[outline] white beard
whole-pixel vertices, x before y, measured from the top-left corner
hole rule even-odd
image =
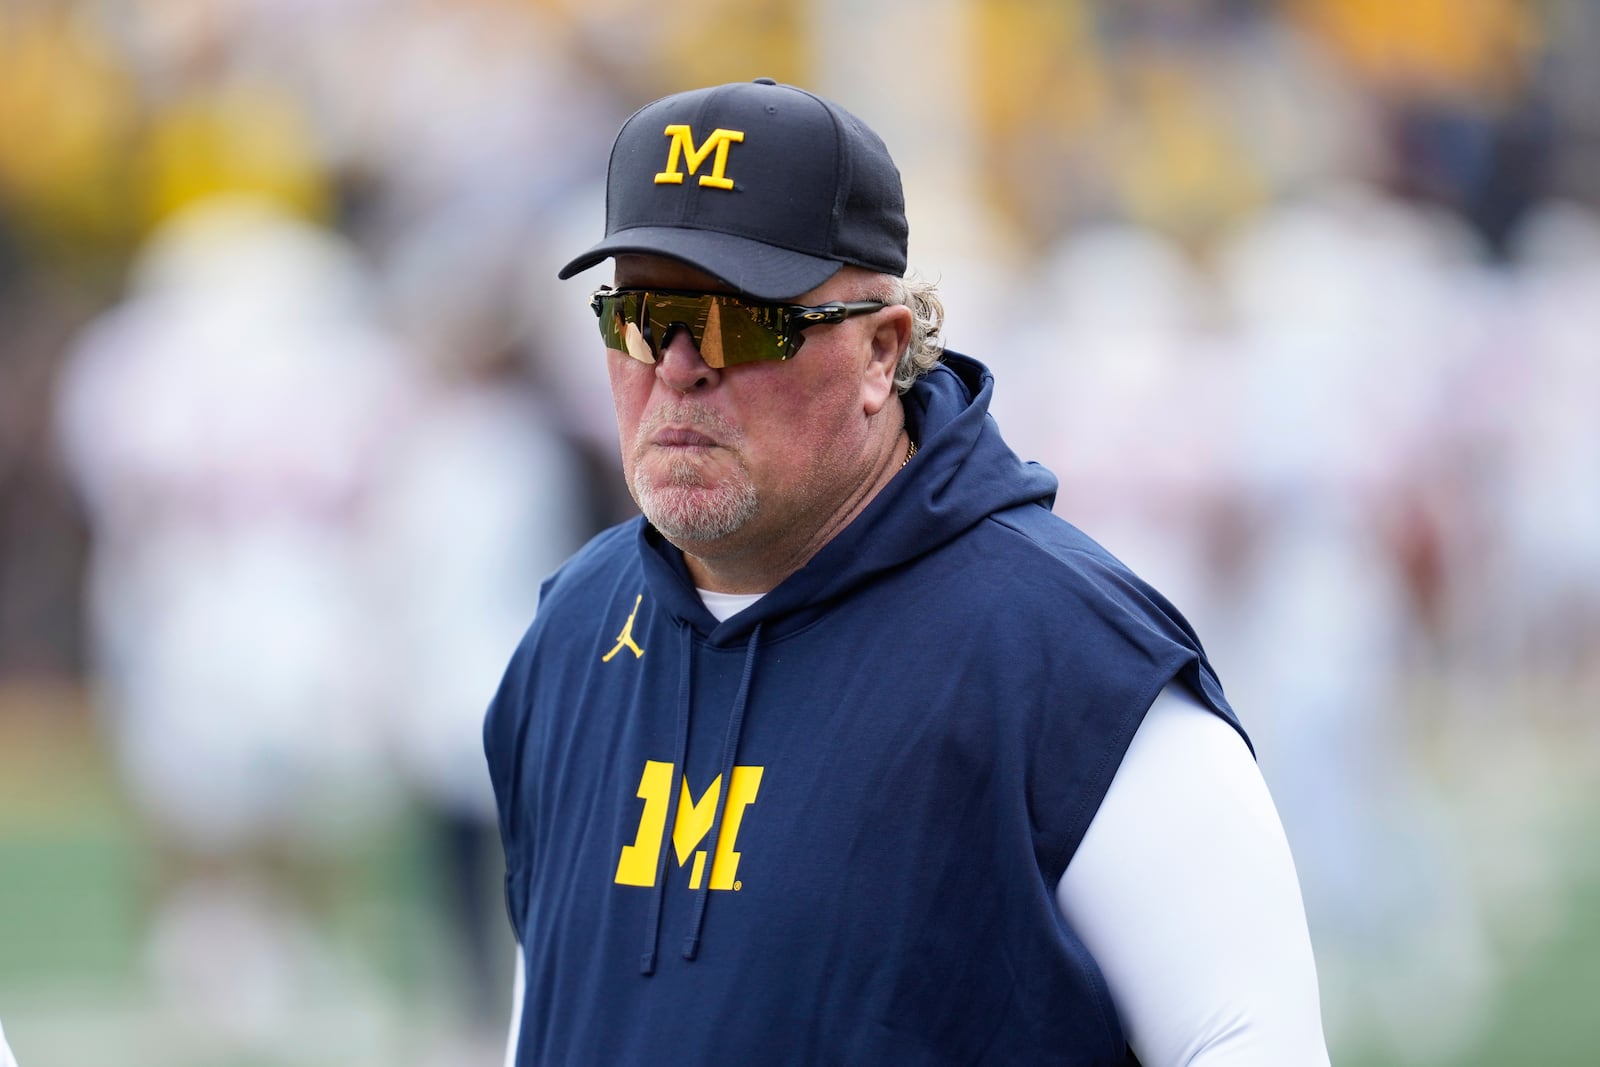
[[[705,486],[696,465],[685,460],[672,463],[663,484],[636,477],[632,486],[635,499],[647,519],[670,541],[706,542],[728,537],[738,531],[756,515],[759,506],[756,490],[747,477],[724,479],[715,489]]]

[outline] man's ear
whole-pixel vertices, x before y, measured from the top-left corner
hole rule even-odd
[[[905,305],[892,305],[874,314],[874,328],[870,338],[871,350],[863,378],[862,396],[865,413],[870,417],[880,412],[895,391],[894,378],[901,355],[909,345],[912,333],[912,312]]]

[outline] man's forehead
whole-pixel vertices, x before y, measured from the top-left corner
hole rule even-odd
[[[614,257],[613,286],[619,289],[651,288],[711,292],[735,292],[733,288],[719,278],[680,260],[642,253],[621,253]],[[809,293],[797,294],[788,301],[794,303],[814,303],[838,297],[817,295],[838,289],[838,282],[849,274],[864,273],[846,266]]]
[[[731,287],[711,274],[676,259],[648,254],[624,253],[616,256],[614,263],[614,285],[618,288],[667,288],[700,291],[731,291]]]

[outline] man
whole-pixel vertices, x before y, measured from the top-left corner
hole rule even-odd
[[[563,278],[611,256],[616,282],[593,296],[616,408],[625,479],[644,516],[602,534],[552,576],[488,715],[484,733],[508,860],[508,905],[521,949],[510,1063],[1070,1064],[1312,1064],[1326,1062],[1309,940],[1288,847],[1239,725],[1195,636],[1173,606],[1050,509],[1057,480],[1011,453],[986,411],[994,381],[977,361],[936,349],[942,310],[930,287],[905,280],[907,232],[899,175],[879,137],[838,105],[765,79],[675,95],[645,106],[619,132],[608,169],[606,238],[566,265]]]

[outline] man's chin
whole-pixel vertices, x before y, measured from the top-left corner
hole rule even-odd
[[[753,493],[742,486],[724,486],[715,487],[669,486],[649,489],[637,495],[637,501],[644,515],[659,532],[678,547],[712,544],[737,534],[755,514],[757,504]]]

